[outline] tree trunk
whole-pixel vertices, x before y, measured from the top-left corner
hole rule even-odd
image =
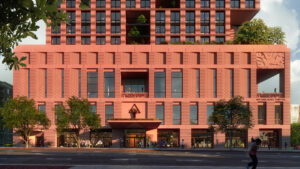
[[[81,147],[80,142],[81,142],[79,134],[79,131],[77,135],[77,132],[76,135],[77,139],[76,137],[77,143],[77,148],[80,148]]]
[[[26,140],[24,140],[25,142],[26,148],[29,148],[29,137],[26,136]]]
[[[230,150],[232,150],[232,136],[233,132],[232,134],[232,128],[230,131]]]

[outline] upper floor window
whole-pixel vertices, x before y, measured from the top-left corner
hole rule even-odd
[[[246,8],[255,8],[255,0],[246,0],[245,4]]]
[[[60,38],[60,36],[52,36],[51,41],[51,42],[53,45],[57,45],[61,43]]]
[[[156,44],[161,44],[165,42],[165,37],[163,36],[157,36],[156,39]]]
[[[204,34],[209,34],[210,32],[210,13],[208,12],[201,12],[201,33]]]
[[[120,0],[111,0],[111,8],[120,8]]]
[[[160,104],[156,105],[156,118],[162,121],[161,124],[164,124],[164,105],[163,104]]]
[[[200,39],[200,43],[210,43],[210,37],[201,37]]]
[[[195,33],[195,12],[193,11],[187,11],[186,14],[186,33]]]
[[[53,26],[51,27],[52,29],[52,34],[60,34],[61,32],[61,26],[59,23],[57,26]]]
[[[171,42],[174,43],[179,43],[180,41],[180,36],[171,36]]]
[[[214,109],[214,105],[212,104],[208,105],[207,106],[207,124],[212,124],[209,119],[211,119],[209,118],[213,115]]]
[[[141,0],[141,8],[150,8],[150,0]]]
[[[282,103],[279,105],[275,105],[275,124],[283,124],[283,108]]]
[[[196,102],[195,104],[191,104],[190,107],[190,124],[198,124],[198,106]]]
[[[126,8],[135,8],[135,0],[126,0]]]
[[[219,37],[216,37],[216,41],[214,42],[219,43],[224,43],[225,41],[225,37],[223,36]]]
[[[111,33],[116,34],[120,33],[120,12],[118,11],[112,11],[111,14]]]
[[[217,8],[225,8],[225,0],[216,0],[216,5],[215,3],[216,7]]]
[[[181,124],[181,105],[180,104],[177,104],[173,105],[173,123],[174,125],[178,125]]]
[[[166,89],[166,81],[165,72],[155,72],[154,79],[155,77],[155,97],[160,98],[161,98],[165,97]]]
[[[81,14],[81,21],[84,23],[90,23],[90,12],[88,11],[82,11]]]
[[[90,1],[91,0],[81,0],[81,2],[90,8],[90,3],[91,5]]]
[[[111,44],[116,44],[114,45],[119,44],[120,44],[120,37],[118,36],[114,36],[112,37],[111,38]]]
[[[74,45],[76,43],[75,39],[76,41],[75,36],[67,36],[66,39],[66,43],[69,45]]]
[[[105,36],[97,36],[96,39],[96,44],[99,45],[104,45],[105,43]]]
[[[195,0],[186,0],[186,8],[195,8]]]
[[[182,72],[172,72],[172,79],[171,83],[172,89],[172,97],[175,98],[181,98],[182,96],[182,81],[183,79]]]
[[[201,0],[201,8],[210,8],[210,0]]]
[[[157,11],[156,14],[156,33],[165,33],[165,12],[163,11]]]
[[[195,37],[193,36],[187,36],[185,40],[185,41],[195,43]]]
[[[216,12],[216,34],[224,34],[225,32],[225,13],[223,12]]]
[[[85,36],[81,37],[81,43],[82,45],[86,45],[90,44],[90,37],[88,36]]]
[[[96,33],[104,34],[105,32],[105,21],[106,17],[105,16],[105,12],[103,11],[97,11],[96,14]]]
[[[178,11],[172,11],[171,14],[171,33],[180,33],[180,12]]]
[[[111,105],[105,105],[105,120],[107,124],[107,121],[113,119],[114,117],[114,109],[113,104],[109,104]]]
[[[67,0],[66,3],[67,8],[75,8],[76,4],[76,0]]]
[[[38,110],[43,113],[45,114],[46,112],[46,105],[44,104],[40,105],[38,105]]]
[[[96,8],[105,8],[105,0],[96,0]]]
[[[266,105],[264,102],[262,105],[258,105],[258,124],[266,124]]]
[[[98,96],[98,72],[87,72],[87,92],[88,98],[97,98]]]
[[[115,95],[115,77],[114,72],[104,72],[104,78],[105,92],[104,90],[105,94],[104,96],[107,98],[113,98]]]
[[[240,8],[240,0],[231,0],[231,8]]]

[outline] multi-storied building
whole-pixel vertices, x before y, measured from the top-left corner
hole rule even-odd
[[[244,22],[251,20],[260,9],[260,0],[91,0],[89,9],[79,9],[80,0],[67,0],[58,7],[70,14],[70,20],[65,24],[58,25],[58,29],[47,28],[47,40],[46,45],[18,46],[15,50],[17,56],[27,56],[27,67],[14,72],[14,96],[23,95],[33,98],[37,102],[37,106],[47,114],[52,124],[49,130],[37,132],[37,143],[43,142],[53,146],[74,146],[71,129],[58,136],[55,125],[55,106],[59,104],[65,104],[66,99],[72,96],[87,98],[91,103],[92,110],[100,116],[102,128],[95,131],[85,131],[87,140],[91,139],[91,143],[98,142],[100,146],[127,147],[143,147],[156,144],[163,147],[178,147],[184,139],[185,147],[194,148],[228,146],[228,135],[224,133],[212,133],[209,129],[208,118],[213,111],[215,102],[221,99],[227,100],[236,95],[241,95],[253,112],[254,127],[248,130],[235,130],[233,141],[235,147],[245,147],[252,137],[262,137],[264,146],[270,143],[272,147],[280,147],[289,141],[290,125],[290,50],[284,45],[234,45],[216,44],[232,40],[238,27]],[[258,84],[267,79],[279,73],[279,90],[269,93],[258,93]]]

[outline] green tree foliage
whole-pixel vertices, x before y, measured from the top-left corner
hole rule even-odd
[[[49,26],[57,26],[59,23],[67,21],[67,14],[63,11],[58,10],[57,4],[63,2],[63,0],[0,0],[0,16],[1,20],[0,25],[0,56],[2,55],[3,59],[2,63],[7,65],[9,69],[19,69],[20,66],[24,67],[27,65],[22,62],[27,58],[25,57],[16,58],[13,48],[19,44],[22,40],[28,37],[32,37],[34,39],[38,39],[35,33],[39,28],[37,22],[41,20]],[[82,0],[80,6],[82,9],[88,8],[89,0]]]
[[[240,129],[247,129],[252,127],[252,113],[248,106],[244,105],[243,101],[243,97],[239,96],[234,97],[228,101],[222,100],[220,100],[215,104],[214,111],[211,117],[209,117],[209,121],[211,122],[211,127],[217,131],[224,132],[222,133],[229,132],[230,134],[230,148],[232,148],[232,138],[233,130]]]
[[[282,31],[280,27],[268,27],[264,22],[262,19],[254,19],[252,20],[244,23],[239,29],[233,41],[236,44],[284,44],[285,42],[285,35],[283,31]]]
[[[35,101],[33,99],[29,99],[26,97],[16,97],[12,99],[11,99],[4,104],[3,108],[0,109],[0,112],[5,123],[5,127],[9,129],[14,129],[19,136],[21,136],[26,145],[26,148],[30,147],[29,146],[29,136],[33,136],[32,135],[35,129],[48,129],[50,125],[50,121],[47,117],[45,113],[41,112],[37,109],[35,105]]]
[[[135,26],[131,28],[129,32],[129,36],[136,37],[140,36],[140,32],[136,26]]]
[[[56,114],[56,119],[57,131],[60,132],[71,129],[77,132],[74,136],[75,141],[76,140],[78,148],[79,146],[80,148],[80,143],[81,139],[79,134],[82,129],[96,129],[101,127],[100,124],[100,120],[99,116],[91,111],[90,104],[87,99],[81,99],[74,96],[73,96],[67,100],[68,109],[65,106],[61,105],[55,110]]]
[[[299,146],[300,146],[300,123],[294,123],[292,124],[291,125],[291,145],[292,147]]]
[[[145,16],[141,14],[142,15],[139,15],[136,21],[136,22],[140,24],[144,24],[148,21],[147,20]]]

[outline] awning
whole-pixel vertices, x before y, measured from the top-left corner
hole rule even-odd
[[[116,119],[112,120],[108,120],[108,122],[111,128],[114,129],[148,129],[148,130],[152,129],[156,129],[161,124],[161,120],[151,119]]]

